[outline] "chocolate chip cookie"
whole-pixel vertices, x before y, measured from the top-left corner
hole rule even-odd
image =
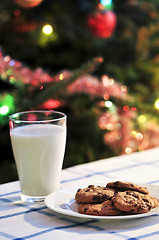
[[[153,201],[148,194],[143,194],[135,191],[127,190],[129,191],[119,192],[112,198],[112,202],[113,201],[115,207],[121,211],[126,212],[128,212],[132,214],[139,213],[146,213],[150,211],[154,205]]]
[[[89,215],[104,216],[126,215],[131,214],[140,214],[149,212],[153,208],[157,207],[159,205],[158,200],[154,197],[150,195],[146,187],[139,186],[133,183],[127,182],[115,181],[117,182],[110,182],[104,187],[99,186],[95,187],[95,185],[90,185],[86,188],[80,189],[76,192],[75,198],[77,203],[79,204],[78,211],[80,213]]]
[[[137,185],[133,183],[118,181],[114,182],[110,182],[105,186],[108,187],[113,188],[118,190],[120,191],[131,190],[139,192],[144,194],[148,194],[149,193],[147,188],[146,187],[142,187]]]
[[[121,211],[115,207],[113,202],[111,201],[113,200],[108,200],[104,202],[101,204],[101,215],[104,216],[113,216],[121,214]]]
[[[78,212],[84,214],[90,215],[103,216],[111,216],[118,215],[122,212],[120,210],[116,209],[116,208],[112,202],[111,200],[106,200],[108,201],[105,201],[100,204],[92,203],[80,204],[78,208]]]
[[[82,189],[78,189],[78,190],[75,196],[75,199],[77,203],[99,203],[104,201],[107,200],[111,199],[116,194],[116,190],[111,188],[98,186],[96,188],[94,185],[90,185],[86,188]]]
[[[153,204],[152,208],[156,208],[159,204],[158,205],[158,200],[154,197],[150,195],[151,200],[152,198]]]

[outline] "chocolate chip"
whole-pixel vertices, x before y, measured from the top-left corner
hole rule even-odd
[[[119,181],[115,181],[117,182],[114,182],[114,186],[117,187],[119,185]]]
[[[89,188],[85,190],[85,192],[89,192],[90,190],[90,188]]]
[[[137,212],[140,212],[140,210],[143,211],[144,209],[141,205],[137,210]]]
[[[93,212],[99,213],[99,211],[97,210],[93,210]]]
[[[152,206],[147,207],[149,208],[150,211],[152,207]]]
[[[103,194],[102,199],[103,200],[107,200],[108,198],[109,197],[105,194]]]
[[[93,200],[99,202],[101,198],[100,197],[100,196],[95,195],[93,198]]]
[[[135,209],[133,209],[129,211],[131,212],[129,213],[133,213],[135,210]]]
[[[84,208],[84,213],[87,213],[85,212],[89,209],[88,208]]]
[[[94,188],[96,186],[92,185],[89,185],[88,188]]]

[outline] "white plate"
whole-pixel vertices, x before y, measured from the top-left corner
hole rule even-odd
[[[58,190],[60,191],[54,192],[52,193],[47,196],[45,200],[45,203],[48,208],[57,213],[63,214],[68,216],[82,218],[90,219],[103,220],[120,220],[138,218],[145,217],[157,214],[158,212],[159,214],[159,207],[153,209],[149,212],[147,213],[130,215],[118,216],[99,216],[87,215],[78,213],[78,205],[74,199],[75,193],[63,190]],[[147,187],[149,191],[150,195],[154,196],[155,197],[159,200],[159,186],[152,185],[146,184],[138,184],[138,185]],[[101,184],[99,185],[103,186],[106,184]]]

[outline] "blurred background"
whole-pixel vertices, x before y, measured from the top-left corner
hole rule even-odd
[[[0,184],[18,179],[10,142],[8,118],[10,114],[20,111],[39,109],[48,109],[66,112],[68,116],[68,131],[66,151],[63,168],[96,160],[143,150],[159,146],[159,127],[158,122],[159,100],[159,4],[157,0],[55,0],[0,0],[0,7]]]

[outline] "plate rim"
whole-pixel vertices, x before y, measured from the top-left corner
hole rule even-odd
[[[123,220],[130,219],[141,218],[151,216],[159,213],[159,206],[153,209],[147,213],[137,214],[132,215],[116,216],[99,216],[82,214],[75,212],[68,207],[69,203],[76,200],[74,199],[75,193],[73,192],[71,192],[64,189],[60,189],[60,190],[51,193],[45,198],[44,202],[48,209],[52,210],[52,211],[60,214],[69,216],[70,217],[74,217],[86,219],[103,220]],[[50,205],[49,202],[51,199],[54,200],[58,193],[62,194],[67,195],[65,194],[69,195],[68,199],[62,203],[66,205],[66,209],[61,208],[57,208],[53,206]],[[136,183],[136,184],[144,186],[148,188],[153,187],[157,188],[159,191],[159,186],[157,185],[140,183]],[[157,198],[158,200],[159,202],[159,198]],[[96,185],[95,183],[94,185]]]

